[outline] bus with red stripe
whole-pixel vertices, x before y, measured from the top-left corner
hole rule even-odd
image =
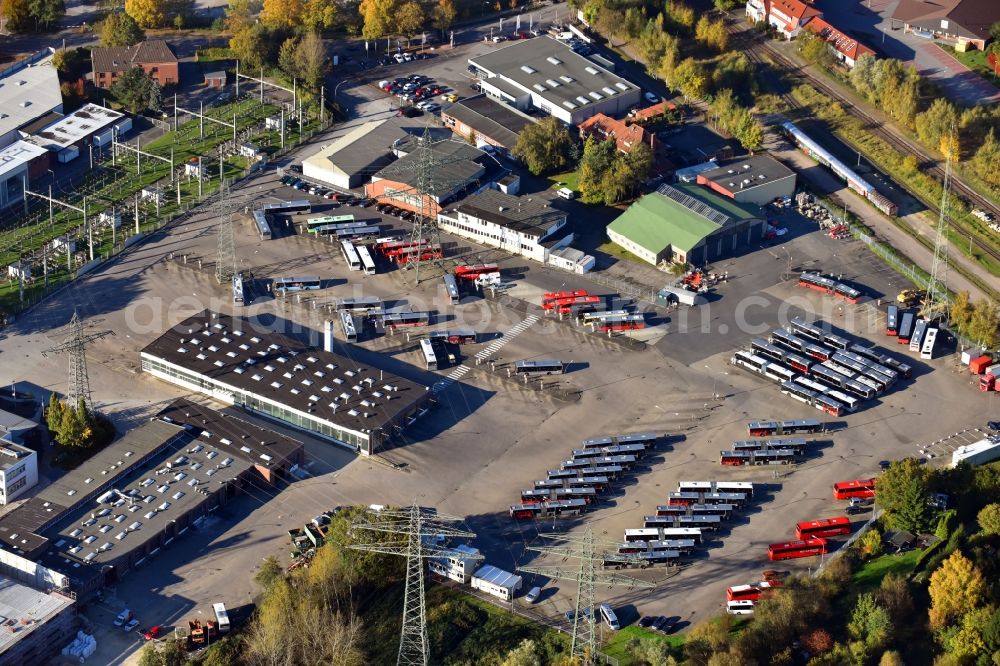
[[[755,584],[741,585],[734,586],[727,588],[726,597],[727,601],[749,600],[754,602],[758,601],[765,592],[769,591],[782,586],[781,582],[776,579],[771,581],[763,581]]]
[[[768,556],[769,560],[776,561],[808,557],[827,553],[827,541],[823,538],[817,538],[819,537],[768,545]]]
[[[498,265],[494,263],[488,264],[466,265],[456,267],[453,272],[457,278],[468,280],[474,280],[483,275],[500,272]]]
[[[574,291],[552,292],[543,294],[542,304],[554,301],[574,298],[580,296],[588,296],[588,290],[576,290]]]
[[[557,299],[543,303],[542,309],[548,311],[556,309],[561,312],[569,312],[573,306],[589,304],[595,304],[601,301],[600,297],[591,295],[583,295],[579,296]]]
[[[849,519],[845,516],[801,522],[797,524],[795,529],[796,539],[802,540],[807,538],[820,537],[824,538],[847,535],[851,531]]]
[[[870,479],[862,479],[835,483],[833,486],[833,497],[837,500],[841,500],[855,498],[861,498],[866,499],[875,497],[876,489],[875,487],[876,481],[875,477]]]

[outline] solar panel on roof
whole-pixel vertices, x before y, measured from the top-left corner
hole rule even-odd
[[[657,188],[657,192],[673,200],[692,211],[721,226],[724,226],[732,219],[727,215],[683,192],[665,184]]]

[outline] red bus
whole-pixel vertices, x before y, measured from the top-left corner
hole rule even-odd
[[[802,522],[797,524],[795,533],[798,540],[816,537],[820,537],[825,538],[846,535],[850,533],[850,520],[845,516]]]
[[[595,304],[601,301],[600,297],[589,295],[582,295],[580,296],[562,298],[549,301],[543,303],[542,308],[547,311],[555,309],[568,312],[574,305]]]
[[[768,559],[774,561],[808,557],[827,553],[827,541],[822,538],[811,538],[802,540],[768,545]]]
[[[588,296],[588,290],[577,290],[575,291],[570,291],[546,293],[543,295],[542,304],[558,300],[574,298],[580,296]]]
[[[470,280],[474,280],[484,274],[497,273],[501,272],[498,265],[494,263],[489,264],[467,265],[455,267],[454,272],[455,276],[462,279]]]
[[[405,265],[412,261],[423,261],[443,258],[443,254],[440,246],[429,246],[425,251],[418,254],[414,253],[410,254],[400,254],[395,257],[396,262],[400,265]]]
[[[833,495],[834,499],[841,500],[853,498],[862,498],[866,499],[875,497],[875,486],[876,478],[840,482],[833,484]]]
[[[769,590],[783,586],[781,582],[777,580],[771,581],[764,581],[750,585],[740,585],[731,587],[727,589],[726,596],[727,601],[749,600],[755,602],[759,600],[763,593]]]

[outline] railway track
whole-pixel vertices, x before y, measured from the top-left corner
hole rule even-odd
[[[858,106],[850,99],[828,84],[801,73],[797,64],[758,38],[745,39],[745,33],[731,33],[742,41],[746,47],[744,51],[753,62],[763,63],[759,50],[764,52],[770,59],[784,68],[787,73],[807,83],[820,92],[850,108],[851,113],[868,124],[870,132],[904,154],[913,154],[926,165],[924,170],[943,182],[945,172],[937,160],[909,141],[884,128],[883,124]],[[1000,219],[1000,209],[953,175],[950,179],[951,188],[977,207],[992,213]],[[978,249],[1000,263],[1000,250],[978,236],[979,232],[953,219],[948,219],[949,225],[958,232],[969,237]],[[785,94],[781,96],[792,108],[802,108],[790,94]],[[917,196],[934,214],[939,213],[939,207],[934,203]]]

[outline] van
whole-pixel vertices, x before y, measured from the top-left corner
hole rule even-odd
[[[748,615],[753,613],[754,603],[752,600],[735,600],[733,601],[728,601],[726,607],[727,614],[735,615]]]
[[[541,587],[536,586],[531,589],[527,594],[525,598],[528,603],[535,603],[539,599],[541,592]]]
[[[120,627],[133,618],[133,614],[129,609],[125,609],[116,617],[113,623],[115,627]]]
[[[557,195],[562,198],[567,200],[571,200],[575,198],[575,193],[568,188],[562,187],[557,190]]]
[[[601,616],[604,621],[612,630],[620,630],[620,624],[618,618],[609,604],[603,602],[599,608]]]

